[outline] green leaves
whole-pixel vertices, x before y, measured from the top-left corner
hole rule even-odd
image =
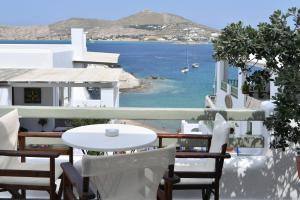
[[[285,13],[277,9],[269,18],[270,23],[259,23],[256,29],[249,26],[244,26],[242,22],[234,23],[227,26],[222,30],[222,34],[217,39],[213,41],[215,52],[213,56],[217,60],[226,60],[229,64],[239,68],[247,75],[248,84],[255,84],[257,90],[261,90],[264,85],[270,80],[270,73],[277,75],[274,82],[278,89],[277,95],[272,98],[277,106],[275,113],[264,122],[269,130],[273,130],[273,134],[276,139],[270,144],[274,147],[283,149],[291,142],[298,143],[300,136],[300,32],[299,28],[300,24],[300,10],[293,6]],[[252,66],[247,65],[251,53],[257,59],[266,59],[266,69],[251,75],[250,70]],[[292,120],[294,123],[292,126]]]

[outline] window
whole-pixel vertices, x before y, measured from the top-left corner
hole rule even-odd
[[[41,104],[41,88],[24,88],[24,102],[26,103],[30,103]]]
[[[89,94],[89,98],[93,100],[100,100],[101,98],[101,88],[91,87],[87,87],[87,90]]]
[[[247,130],[246,134],[248,135],[252,135],[252,122],[247,122]]]

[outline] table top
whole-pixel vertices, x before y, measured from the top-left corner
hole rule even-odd
[[[62,138],[63,142],[69,146],[80,149],[95,151],[102,151],[106,152],[113,151],[125,151],[129,150],[142,148],[150,146],[154,143],[157,138],[157,134],[153,131],[149,129],[143,127],[131,125],[119,124],[97,124],[91,125],[83,126],[71,129],[63,133]],[[105,135],[106,129],[119,129],[119,135],[114,137],[110,137]]]

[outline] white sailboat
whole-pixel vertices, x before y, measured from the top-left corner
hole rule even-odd
[[[187,73],[189,70],[189,65],[188,54],[188,50],[186,46],[186,66],[182,68],[181,69],[182,74],[183,73]]]
[[[193,63],[191,66],[194,68],[199,68],[199,63]]]

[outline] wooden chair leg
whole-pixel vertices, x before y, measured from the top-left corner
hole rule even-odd
[[[26,190],[22,189],[21,191],[21,195],[23,199],[26,199]]]
[[[22,196],[18,191],[19,190],[13,190],[15,189],[12,190],[8,189],[7,191],[12,195],[12,199],[24,199]]]
[[[170,183],[165,183],[164,189],[165,191],[165,199],[168,200],[172,200],[173,199],[172,195],[173,197],[172,192],[172,184]]]
[[[207,200],[206,195],[206,189],[202,189],[202,198],[203,200]]]
[[[55,188],[51,188],[48,192],[50,197],[48,198],[51,200],[58,200],[58,195],[56,193],[56,188],[54,187]]]
[[[219,183],[215,183],[215,190],[214,188],[215,192],[214,190],[215,194],[214,192],[214,198],[215,200],[219,200]]]

